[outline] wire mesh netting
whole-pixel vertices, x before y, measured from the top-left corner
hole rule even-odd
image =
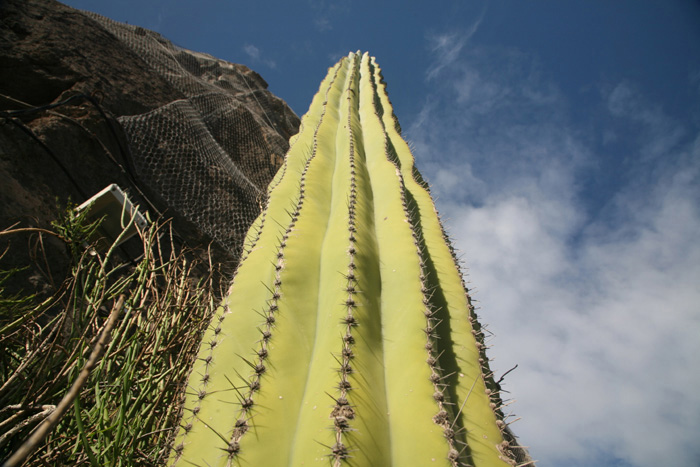
[[[267,190],[300,123],[290,108],[266,89],[266,82],[251,69],[178,47],[156,33],[46,0],[1,0],[0,5],[0,115],[0,341],[0,465],[162,465],[167,460],[191,366],[205,328],[226,289],[248,229],[264,205]],[[120,186],[134,203],[151,214],[152,223],[128,242],[93,249],[97,237],[104,236],[83,211],[73,208],[112,183]]]
[[[288,146],[289,128],[294,128],[296,117],[283,102],[270,94],[262,78],[247,68],[220,60],[208,55],[179,48],[158,34],[139,27],[120,23],[93,13],[85,13],[132,49],[149,67],[165,78],[183,97],[147,113],[118,117],[128,138],[136,172],[143,183],[159,194],[169,207],[193,223],[226,250],[237,257],[246,231],[259,212],[269,182],[280,165]]]

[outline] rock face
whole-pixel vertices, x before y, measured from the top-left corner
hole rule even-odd
[[[205,245],[212,241],[218,262],[234,263],[247,228],[259,212],[266,187],[280,165],[288,146],[288,138],[298,131],[299,119],[288,106],[268,91],[266,82],[255,72],[242,65],[229,63],[207,55],[178,48],[157,33],[138,27],[118,23],[95,14],[78,11],[51,0],[5,0],[0,3],[0,189],[0,230],[17,223],[42,227],[54,220],[69,198],[77,205],[113,182],[127,190],[131,199],[154,217],[174,217],[176,229],[189,244]]]
[[[119,316],[120,337],[127,339],[102,356],[105,371],[91,373],[96,390],[81,393],[82,416],[112,419],[114,407],[133,407],[138,399],[150,404],[141,409],[143,425],[119,440],[101,423],[87,424],[91,440],[75,451],[80,430],[69,409],[28,465],[83,465],[98,439],[111,439],[105,454],[117,452],[123,465],[155,465],[167,457],[169,448],[163,440],[177,421],[177,411],[171,404],[185,388],[185,378],[220,289],[227,287],[227,273],[236,265],[246,231],[260,211],[270,181],[281,164],[291,136],[298,131],[300,121],[288,106],[268,91],[266,82],[251,69],[177,47],[156,33],[72,9],[52,0],[0,0],[0,329],[0,464],[14,454],[51,407],[58,405],[82,365],[80,349],[93,347],[109,313],[115,285],[136,305]],[[174,236],[170,236],[169,225],[161,226],[159,240],[146,243],[136,238],[120,246],[114,254],[87,254],[81,236],[64,235],[71,243],[38,231],[63,216],[69,203],[80,204],[113,183],[119,185],[150,219],[173,218]],[[108,277],[96,286],[92,267],[108,265]],[[37,419],[33,407],[47,407]],[[102,285],[112,291],[92,295]],[[183,246],[202,247],[193,251]]]

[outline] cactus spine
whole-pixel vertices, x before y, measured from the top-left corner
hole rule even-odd
[[[359,466],[456,465],[514,465],[504,438],[500,401],[485,359],[483,338],[456,262],[425,184],[414,167],[411,152],[400,134],[378,66],[368,54],[351,53],[328,71],[279,172],[269,187],[267,207],[250,229],[244,255],[228,295],[204,337],[197,361],[190,377],[181,428],[175,441],[171,463],[179,465],[229,465],[254,466],[350,464]]]

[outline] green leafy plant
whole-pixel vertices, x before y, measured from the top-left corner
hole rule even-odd
[[[65,241],[70,250],[74,263],[80,262],[80,256],[95,236],[103,219],[98,219],[90,223],[87,218],[88,210],[78,211],[73,203],[69,203],[65,209],[59,210],[60,214],[59,218],[51,223],[56,234]]]
[[[266,208],[248,232],[245,254],[227,296],[204,336],[189,382],[180,431],[174,442],[171,462],[178,465],[225,465],[260,466],[329,464],[362,466],[457,465],[491,466],[516,464],[501,410],[501,400],[486,358],[484,340],[452,250],[441,225],[426,183],[420,177],[391,107],[381,73],[373,57],[352,53],[330,69],[302,122],[301,132],[293,139],[284,164],[269,187]]]

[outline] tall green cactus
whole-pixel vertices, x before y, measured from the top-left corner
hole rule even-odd
[[[455,260],[427,188],[413,164],[413,158],[399,130],[378,66],[372,57],[351,53],[328,71],[279,172],[269,187],[267,207],[248,232],[245,256],[236,273],[230,292],[205,335],[189,384],[181,426],[170,462],[180,465],[300,466],[304,465],[405,466],[448,465],[513,465],[495,384],[488,369],[482,335]]]

